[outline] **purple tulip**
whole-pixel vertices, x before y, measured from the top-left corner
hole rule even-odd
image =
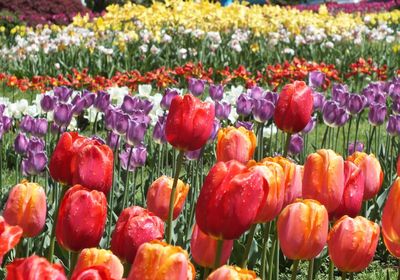
[[[399,132],[400,128],[400,121],[398,116],[394,115],[390,115],[388,119],[387,125],[386,129],[389,134],[393,136],[397,134]]]
[[[314,109],[315,110],[322,110],[323,107],[325,102],[325,96],[321,93],[317,92],[313,92]]]
[[[85,108],[86,104],[86,102],[84,98],[78,95],[77,95],[72,102],[72,114],[76,116],[80,115],[82,113]]]
[[[329,101],[326,101],[322,109],[322,113],[323,119],[326,125],[333,127],[337,126],[336,125],[337,116],[337,112],[339,108],[339,106],[337,102],[332,100],[327,100]]]
[[[189,160],[198,160],[200,157],[201,153],[203,149],[204,148],[200,148],[200,149],[192,151],[189,151],[185,152],[185,157]]]
[[[298,134],[293,134],[291,137],[288,149],[288,152],[293,155],[299,154],[303,149],[304,143],[303,138]]]
[[[110,106],[110,107],[105,113],[105,126],[107,130],[113,130],[116,124],[116,113],[117,109],[114,108]]]
[[[350,94],[346,103],[346,109],[347,109],[349,113],[353,115],[358,114],[363,110],[365,102],[365,97],[361,95],[355,94]]]
[[[189,78],[188,81],[188,88],[191,93],[195,96],[199,96],[204,92],[205,86],[206,81],[199,79],[193,78]]]
[[[93,104],[95,108],[99,111],[104,112],[106,111],[110,104],[110,96],[107,92],[103,91],[98,91],[95,99]]]
[[[28,151],[37,152],[39,152],[44,151],[45,147],[45,144],[43,140],[37,137],[31,137],[29,140],[27,148]]]
[[[268,90],[265,94],[264,99],[269,101],[273,103],[275,105],[276,105],[279,95],[277,93],[269,91]]]
[[[164,93],[164,94],[160,103],[161,107],[165,110],[167,110],[169,109],[173,98],[179,95],[179,93],[177,90],[173,89],[171,89],[167,88]]]
[[[254,105],[252,111],[253,111],[253,115],[255,120],[260,123],[264,123],[270,120],[272,117],[274,113],[275,107],[273,103],[265,99],[260,99],[258,100],[254,100]]]
[[[321,72],[317,71],[313,71],[309,73],[309,86],[315,89],[321,87],[323,84],[325,80],[325,74]]]
[[[56,105],[54,111],[54,120],[57,125],[67,127],[71,121],[72,119],[72,105],[70,104],[60,103]]]
[[[21,121],[19,126],[21,131],[27,133],[31,133],[34,125],[34,120],[31,116],[27,115],[28,116],[24,116]]]
[[[253,87],[247,91],[248,95],[253,99],[257,100],[263,98],[265,94],[265,92],[261,87],[255,86]]]
[[[211,98],[215,101],[219,101],[222,100],[224,91],[224,87],[225,86],[221,85],[210,84],[209,89],[209,94]]]
[[[41,118],[39,118],[34,120],[34,123],[32,131],[33,135],[40,137],[42,137],[46,135],[48,127],[48,123],[47,119]]]
[[[364,144],[362,142],[356,141],[355,145],[354,146],[354,142],[350,143],[348,147],[348,154],[350,155],[357,151],[360,152],[362,152],[364,148]]]
[[[50,127],[50,132],[54,135],[56,135],[60,133],[60,134],[66,131],[66,127],[64,126],[59,126],[55,123],[53,122]]]
[[[94,102],[96,98],[96,94],[93,93],[89,91],[85,90],[83,90],[82,93],[82,98],[85,102],[85,109],[87,109],[94,104]]]
[[[119,145],[120,139],[119,135],[112,132],[108,133],[106,144],[113,150],[115,150],[118,146]]]
[[[138,109],[139,98],[133,97],[129,95],[125,95],[124,98],[123,102],[121,106],[122,111],[128,114],[130,114],[134,111]]]
[[[139,99],[138,105],[139,107],[138,109],[142,111],[144,114],[148,115],[150,111],[151,111],[153,107],[153,103],[150,100],[146,99]]]
[[[162,144],[166,143],[165,129],[165,125],[166,119],[164,116],[160,116],[154,127],[153,133],[153,137],[154,141],[160,144]]]
[[[221,120],[227,119],[229,117],[231,110],[231,106],[228,102],[222,101],[223,102],[215,101],[215,117]]]
[[[253,104],[252,100],[249,96],[245,94],[241,94],[238,98],[236,104],[236,109],[238,114],[245,116],[249,115],[252,111]]]
[[[387,110],[385,105],[377,103],[372,103],[371,105],[370,103],[370,108],[368,116],[368,119],[371,125],[377,126],[383,124],[384,121],[386,116]]]
[[[22,155],[26,153],[28,146],[29,140],[25,134],[21,132],[19,132],[14,141],[14,149],[16,153]]]
[[[220,121],[217,119],[214,120],[213,128],[212,132],[209,138],[209,141],[214,141],[217,136],[219,131],[221,127]]]
[[[49,112],[53,110],[55,105],[55,101],[54,97],[51,96],[47,94],[44,94],[40,102],[41,108],[44,112]]]
[[[147,151],[145,147],[141,146],[137,147],[127,147],[127,149],[120,153],[119,157],[121,161],[121,166],[124,170],[133,171],[138,167],[142,166],[145,164],[147,157]],[[128,166],[129,163],[129,168]]]
[[[1,122],[3,126],[4,131],[6,132],[10,130],[12,125],[12,118],[11,118],[7,116],[2,116],[1,118]]]
[[[364,95],[367,99],[367,105],[369,105],[376,102],[375,99],[382,101],[382,96],[383,84],[379,82],[375,82],[368,84],[362,91],[362,95]],[[377,98],[377,95],[381,95],[379,96]],[[378,102],[381,103],[383,102]]]
[[[130,121],[129,115],[120,110],[115,110],[114,115],[115,113],[115,122],[113,125],[113,132],[119,135],[123,135],[127,133],[128,128],[129,124],[129,119]]]
[[[54,94],[58,99],[59,102],[67,102],[68,100],[71,96],[73,92],[73,90],[69,88],[64,86],[59,86],[61,87],[55,87],[53,90]]]
[[[5,104],[0,104],[0,116],[3,116],[5,109],[6,105],[5,107]]]
[[[349,120],[349,116],[345,109],[344,108],[340,108],[337,110],[337,114],[336,125],[340,127],[341,126],[345,125],[348,120]]]
[[[393,112],[393,113],[398,114],[400,114],[400,102],[398,100],[394,100],[391,107]]]
[[[254,124],[253,122],[243,121],[237,121],[236,126],[237,128],[242,127],[243,127],[248,130],[253,130]]]
[[[316,117],[312,117],[306,126],[303,130],[302,132],[307,134],[308,133],[309,133],[314,129],[316,125],[317,119]]]
[[[332,88],[332,100],[333,100],[339,103],[340,106],[344,106],[346,104],[349,94],[347,86],[342,84],[334,84]]]
[[[47,163],[47,157],[45,153],[46,152],[36,152],[28,151],[28,157],[24,159],[21,163],[21,167],[23,175],[25,176],[32,175],[36,175],[44,171],[45,168]]]
[[[135,146],[142,142],[144,138],[144,136],[146,132],[146,126],[144,123],[140,123],[132,120],[130,120],[126,134],[126,140],[129,145],[134,146]]]

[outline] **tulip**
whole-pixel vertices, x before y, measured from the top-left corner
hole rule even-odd
[[[377,158],[372,154],[369,155],[363,152],[355,152],[346,159],[351,161],[361,169],[365,179],[364,192],[363,200],[368,200],[374,197],[379,191],[382,185],[383,181],[383,172],[379,162]]]
[[[73,278],[80,274],[82,270],[85,270],[94,266],[98,266],[105,267],[108,271],[110,275],[111,279],[121,279],[123,276],[124,268],[121,262],[111,251],[102,249],[92,248],[87,248],[82,250],[78,257],[77,261],[72,277]]]
[[[252,171],[242,164],[234,160],[227,162],[219,162],[213,166],[206,177],[200,193],[196,207],[196,220],[201,231],[218,239],[236,239],[251,227],[256,217],[261,204],[265,202],[266,196],[264,192],[265,184],[263,179],[259,172]]]
[[[256,146],[256,137],[253,131],[245,129],[244,127],[235,128],[230,126],[219,130],[216,151],[217,157],[217,161],[223,161],[236,160],[242,163],[247,163],[251,158],[252,160]]]
[[[45,224],[47,208],[46,203],[46,196],[43,188],[35,183],[30,183],[24,179],[21,183],[13,187],[9,194],[5,207],[3,215],[6,222],[11,225],[19,225],[23,230],[23,237],[33,237],[39,234],[42,230]]]
[[[31,280],[42,279],[63,280],[67,280],[67,277],[65,276],[63,266],[57,263],[53,264],[49,263],[46,259],[35,255],[34,255],[24,259],[16,259],[10,264],[6,266],[7,272],[7,276],[5,280]]]
[[[397,178],[391,187],[382,214],[382,233],[384,242],[386,247],[390,253],[397,258],[400,258],[400,225],[398,217],[398,207],[400,199],[400,178]]]
[[[104,193],[94,190],[90,190],[80,185],[75,185],[66,192],[61,202],[58,215],[56,227],[56,237],[59,244],[66,249],[73,251],[78,251],[90,247],[96,247],[99,243],[104,230],[107,216],[107,201]]]
[[[20,123],[20,127],[19,125],[21,131],[27,133],[31,133],[34,125],[34,120],[31,116],[27,115],[23,117]]]
[[[200,79],[190,78],[188,80],[188,88],[191,93],[195,96],[199,96],[200,95],[204,92],[206,81]]]
[[[339,103],[340,106],[344,106],[346,103],[348,99],[349,95],[349,93],[347,85],[339,84],[334,84],[332,88],[332,100],[333,100]]]
[[[212,133],[215,112],[214,107],[211,103],[203,102],[192,95],[188,94],[184,96],[177,96],[172,100],[170,110],[166,120],[165,133],[167,141],[177,149],[186,151],[189,150],[196,150],[204,146]]]
[[[236,128],[243,127],[248,130],[253,130],[254,126],[254,123],[249,121],[240,121],[238,120],[235,126]]]
[[[379,225],[360,216],[353,218],[344,215],[341,219],[336,222],[331,230],[330,230],[327,243],[328,245],[329,256],[334,264],[340,271],[347,272],[359,272],[367,268],[367,267],[374,257],[378,242],[380,233]]]
[[[29,141],[25,134],[20,132],[15,139],[14,144],[14,148],[15,152],[21,155],[26,153],[28,147]]]
[[[54,109],[55,101],[54,97],[52,95],[44,94],[40,102],[40,105],[43,112],[49,112],[53,110]]]
[[[278,236],[283,254],[290,259],[295,260],[310,260],[316,257],[323,249],[327,241],[329,220],[326,208],[317,201],[309,199],[300,200],[285,207],[278,218],[277,227]]]
[[[164,116],[160,116],[157,121],[154,127],[153,134],[153,138],[157,144],[163,144],[166,142],[165,129],[165,118]]]
[[[122,279],[121,277],[117,278],[115,278],[111,276],[109,271],[106,267],[102,266],[91,266],[93,267],[88,267],[83,269],[76,273],[71,277],[71,280],[117,280]]]
[[[195,280],[195,270],[189,259],[188,253],[180,247],[172,246],[160,241],[156,240],[148,243],[145,243],[139,247],[138,251],[127,280],[173,280]]]
[[[193,231],[190,244],[191,252],[194,261],[198,264],[204,267],[213,268],[215,263],[217,247],[217,240],[210,236],[202,232],[196,224],[193,229]],[[228,260],[230,256],[233,246],[233,240],[224,240],[223,242],[220,263],[225,264]]]
[[[349,144],[348,149],[348,154],[352,154],[357,151],[360,152],[362,152],[364,148],[364,144],[362,142],[358,141],[354,142],[356,143],[353,142]]]
[[[111,245],[111,251],[121,259],[127,262],[132,263],[139,248],[144,243],[157,239],[162,240],[164,236],[164,224],[162,220],[154,214],[149,211],[138,206],[133,206],[123,210],[118,219],[112,236]]]
[[[36,175],[44,171],[45,168],[47,164],[47,157],[44,151],[41,151],[35,152],[28,149],[28,152],[27,157],[22,160],[21,165],[22,174],[25,176],[32,175]]]
[[[163,175],[153,182],[149,188],[146,201],[148,210],[152,212],[165,221],[168,219],[169,204],[173,182],[173,178],[168,177]],[[180,180],[178,179],[174,200],[173,207],[173,219],[175,220],[178,216],[182,209],[189,190],[189,185],[185,184]]]
[[[220,102],[219,101],[215,101],[215,117],[219,119],[219,120],[223,120],[228,118],[231,112],[231,104],[228,104],[230,103],[224,101]]]
[[[283,207],[294,202],[298,198],[302,197],[302,189],[303,167],[298,165],[297,165],[288,159],[280,156],[275,157],[262,159],[262,162],[268,161],[277,163],[282,167],[284,174],[284,187],[285,185]]]
[[[65,86],[58,86],[60,87],[55,87],[53,90],[55,96],[57,97],[59,101],[63,102],[67,102],[68,100],[71,96],[73,92],[73,90]]]
[[[325,79],[325,74],[322,72],[317,71],[313,71],[309,73],[309,86],[313,88],[317,88],[321,87],[324,83]]]
[[[96,97],[93,104],[95,109],[96,109],[103,112],[109,107],[110,103],[111,95],[104,91],[98,91],[96,95]]]
[[[284,86],[280,94],[275,108],[274,119],[277,127],[288,134],[297,133],[303,130],[311,119],[311,115],[313,108],[313,102],[314,104],[311,88],[307,87],[303,81],[296,81],[292,84],[288,84]]]
[[[16,246],[19,242],[23,232],[22,228],[18,226],[12,226],[8,224],[2,216],[0,216],[0,266],[2,263],[2,259],[5,254]]]
[[[161,101],[160,104],[163,109],[168,110],[170,107],[172,100],[174,97],[179,95],[179,91],[174,89],[167,88],[165,91]]]
[[[236,109],[238,114],[241,115],[245,116],[249,115],[252,111],[253,105],[252,98],[246,94],[241,94],[238,98],[236,104]]]
[[[259,100],[254,100],[254,104],[253,109],[252,109],[255,121],[256,121],[260,123],[264,123],[270,120],[272,117],[274,113],[275,107],[274,103],[266,99],[257,99]]]
[[[342,157],[331,150],[320,149],[315,153],[313,153],[308,156],[304,165],[304,173],[302,185],[303,187],[302,193],[304,198],[308,198],[317,200],[323,204],[327,208],[328,212],[332,212],[338,207],[342,200],[344,188],[344,161]]]
[[[257,276],[255,272],[237,267],[238,266],[232,266],[224,265],[213,272],[208,276],[207,280],[261,280]]]
[[[304,141],[301,135],[299,134],[293,134],[292,136],[291,134],[290,142],[288,148],[288,150],[289,154],[296,155],[300,153],[303,149],[304,145]]]
[[[334,218],[339,218],[345,215],[349,215],[350,217],[354,217],[358,214],[361,209],[364,191],[364,176],[361,169],[351,162],[346,160],[344,163],[344,181],[345,183],[343,195],[340,205],[330,214]]]
[[[67,127],[70,123],[72,119],[73,114],[72,113],[72,105],[70,104],[60,103],[56,105],[54,109],[54,121],[58,126],[63,127]]]
[[[371,105],[370,103],[370,110],[368,116],[369,123],[374,126],[377,126],[383,124],[384,121],[387,113],[387,109],[385,105],[383,104],[376,103],[372,103]]]
[[[221,85],[210,84],[209,89],[209,94],[211,98],[215,101],[219,101],[222,100],[223,97],[224,87],[225,86]]]
[[[137,167],[144,166],[145,163],[147,158],[147,151],[145,147],[143,146],[139,146],[134,148],[132,147],[127,148],[125,151],[121,152],[119,156],[121,164],[121,167],[125,170],[134,171]],[[131,151],[132,148],[132,153]]]

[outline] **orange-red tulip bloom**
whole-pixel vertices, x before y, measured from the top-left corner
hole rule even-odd
[[[400,258],[400,225],[399,214],[400,192],[400,178],[397,178],[393,184],[391,188],[384,207],[382,215],[382,233],[384,242],[386,247],[391,254],[397,258]]]
[[[173,182],[173,178],[168,177],[164,175],[159,178],[153,182],[149,188],[147,195],[147,206],[148,210],[152,212],[165,221],[168,219],[169,210],[169,206]],[[173,213],[173,219],[176,219],[180,213],[182,209],[189,190],[189,185],[186,184],[179,180],[178,181],[175,194]]]
[[[21,237],[23,232],[22,228],[18,226],[12,226],[8,225],[2,216],[0,216],[0,266],[2,263],[2,259],[5,254],[16,246],[20,240]]]
[[[63,280],[67,280],[67,277],[65,276],[63,267],[59,264],[53,264],[49,263],[46,259],[35,255],[34,255],[24,259],[16,259],[10,264],[6,266],[7,271],[7,275],[6,280],[35,280],[40,279]]]
[[[283,254],[290,259],[295,260],[309,260],[316,257],[322,250],[326,244],[328,233],[328,226],[329,222],[328,213],[325,207],[317,201],[309,199],[299,200],[285,207],[278,218],[277,227],[278,236]]]
[[[308,156],[304,165],[304,173],[302,187],[303,185],[303,197],[317,200],[324,205],[329,212],[333,212],[340,204],[342,200],[344,189],[344,161],[342,157],[331,150],[321,149],[316,152],[311,154]]]
[[[365,269],[373,259],[377,246],[380,232],[379,225],[366,219],[366,218],[359,216],[355,218],[352,218],[346,215],[337,221],[329,232],[328,241],[327,240],[329,255],[334,264],[340,271],[349,272],[359,272]]]
[[[79,185],[75,185],[66,192],[62,200],[59,210],[56,228],[56,237],[59,244],[66,249],[73,251],[78,251],[90,247],[96,247],[99,243],[105,227],[107,215],[107,201],[104,193],[94,190],[90,190]]]
[[[123,278],[115,278],[111,277],[111,275],[108,269],[104,266],[98,265],[100,266],[93,266],[85,268],[74,274],[71,278],[71,280],[120,280]]]
[[[118,219],[112,236],[111,245],[111,251],[121,259],[131,264],[135,258],[137,251],[142,244],[154,240],[162,240],[164,237],[164,223],[160,218],[151,212],[138,206],[133,206],[123,210]]]
[[[195,262],[203,267],[213,268],[214,266],[216,256],[217,240],[214,238],[202,232],[196,224],[194,227],[191,239],[190,245],[192,257]],[[221,264],[225,264],[229,258],[233,247],[233,240],[224,240],[223,243],[221,258]]]
[[[253,224],[261,206],[266,200],[267,193],[264,190],[265,185],[264,180],[259,172],[252,171],[241,163],[234,160],[227,162],[219,162],[212,167],[203,184],[196,207],[196,221],[200,229],[205,233],[219,239],[236,239],[247,230]]]
[[[165,134],[168,142],[177,149],[187,151],[193,151],[199,149],[205,145],[211,134],[213,129],[215,112],[214,105],[208,102],[204,102],[190,94],[187,94],[183,96],[177,96],[173,98],[166,121]]]
[[[363,198],[364,200],[368,200],[374,197],[379,191],[382,185],[383,181],[383,177],[384,175],[380,164],[377,158],[372,154],[369,155],[363,152],[356,152],[347,158],[347,160],[351,161],[361,168],[365,179],[364,195]]]
[[[255,272],[241,268],[236,266],[232,266],[224,265],[213,272],[208,276],[207,280],[261,280],[257,276]]]
[[[81,274],[81,271],[86,270],[94,266],[101,266],[108,270],[111,279],[121,279],[123,276],[124,268],[121,262],[111,251],[103,249],[92,248],[88,249],[83,249],[79,255],[74,271],[72,278]]]
[[[296,81],[292,84],[288,84],[284,86],[280,94],[275,108],[274,119],[276,126],[281,130],[288,133],[297,133],[303,130],[310,121],[314,103],[313,99],[312,90],[302,81]]]
[[[256,137],[253,131],[248,130],[243,127],[236,128],[231,126],[219,130],[218,134],[216,151],[217,161],[223,161],[236,160],[242,163],[245,163],[252,159],[256,146]]]
[[[188,253],[180,247],[169,245],[160,241],[156,240],[151,242],[142,244],[138,251],[127,280],[195,280],[195,270],[189,259]]]
[[[23,237],[33,237],[39,234],[42,230],[45,224],[47,208],[46,203],[46,196],[43,188],[35,183],[30,183],[24,179],[21,183],[14,186],[10,192],[3,214],[4,218],[8,224],[20,226],[23,230]]]

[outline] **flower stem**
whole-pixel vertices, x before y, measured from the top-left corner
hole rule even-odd
[[[267,222],[265,225],[264,236],[263,250],[262,252],[261,273],[262,279],[266,279],[266,275],[267,273],[266,269],[267,263],[267,255],[268,247],[269,235],[272,224],[271,222]]]
[[[242,268],[246,268],[248,260],[249,253],[251,248],[251,246],[253,242],[254,237],[257,224],[253,224],[250,229],[249,233],[247,237],[246,245],[245,246],[245,250],[243,256],[243,258],[241,266]]]
[[[171,244],[172,238],[172,225],[174,205],[175,196],[177,183],[178,183],[179,175],[183,161],[184,153],[184,151],[180,151],[177,159],[174,177],[173,186],[172,186],[170,199],[169,206],[169,210],[167,224],[167,233],[166,240],[168,244]]]
[[[203,272],[203,280],[206,280],[210,272],[210,268],[206,267],[204,267]]]
[[[218,239],[217,242],[216,253],[214,265],[214,269],[216,269],[220,266],[222,253],[223,245],[223,239]]]
[[[341,279],[344,280],[347,278],[347,273],[346,272],[342,272]]]
[[[310,260],[309,261],[308,274],[308,278],[306,279],[311,280],[313,279],[314,265],[314,258]]]
[[[129,175],[130,173],[129,168],[131,160],[131,158],[133,150],[133,146],[131,146],[128,158],[126,171],[125,182],[124,192],[123,199],[123,204],[122,211],[126,206],[127,202],[127,198],[129,190]],[[135,193],[132,194],[135,195]]]
[[[294,260],[293,263],[292,267],[292,271],[291,280],[295,280],[297,275],[298,266],[299,264],[299,260]]]
[[[399,260],[398,271],[398,275],[397,280],[400,280],[400,262]]]
[[[78,258],[79,254],[79,252],[73,252],[72,250],[71,254],[70,265],[69,269],[70,269],[69,273],[70,273],[71,276],[73,272],[77,263]]]
[[[287,133],[286,138],[285,146],[284,148],[283,157],[287,157],[289,146],[291,138],[291,133]]]
[[[330,280],[334,280],[334,268],[333,263],[330,259],[329,263],[329,267],[328,278]]]

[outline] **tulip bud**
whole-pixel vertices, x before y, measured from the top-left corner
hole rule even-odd
[[[34,120],[31,116],[27,115],[28,116],[24,116],[21,121],[19,126],[21,131],[27,133],[31,133],[34,125]]]
[[[9,251],[15,247],[19,242],[23,232],[22,228],[18,226],[12,226],[7,223],[4,218],[5,217],[0,216],[0,265],[2,264],[2,260],[4,255]]]
[[[73,114],[72,113],[72,105],[70,104],[60,103],[56,105],[54,111],[54,121],[58,126],[63,127],[67,127],[70,123],[72,119]]]
[[[322,72],[317,71],[313,71],[309,73],[309,86],[313,88],[317,88],[321,87],[324,83],[325,79],[325,74]]]
[[[215,101],[215,115],[219,120],[223,120],[228,118],[230,114],[231,110],[231,105],[227,102],[221,101],[223,102]]]
[[[382,213],[382,233],[384,242],[386,247],[390,254],[396,257],[396,258],[400,258],[400,229],[398,225],[398,209],[400,198],[400,178],[397,178],[391,187]]]
[[[278,238],[280,243],[283,254],[290,259],[295,260],[309,260],[315,258],[322,250],[326,244],[328,233],[328,223],[329,225],[328,213],[325,207],[315,200],[305,199],[307,200],[299,200],[296,202],[285,207],[278,218],[277,225]]]
[[[210,84],[209,89],[209,94],[211,98],[215,101],[219,101],[222,100],[223,97],[224,87],[225,86],[221,85]]]
[[[65,194],[60,205],[56,227],[56,237],[59,244],[66,249],[73,251],[78,251],[90,247],[96,247],[99,243],[104,230],[107,216],[107,201],[104,193],[94,190],[90,190],[79,185],[75,185],[68,190]]]
[[[207,280],[261,280],[257,276],[255,272],[240,268],[241,267],[225,265],[221,267],[212,272],[207,278]]]
[[[35,119],[34,122],[33,126],[32,131],[33,134],[39,137],[42,137],[46,135],[48,128],[48,123],[47,119],[41,118],[37,118],[39,119]]]
[[[294,155],[300,154],[303,149],[304,145],[304,141],[301,135],[299,134],[292,134],[290,140],[288,150],[289,154]]]
[[[157,144],[163,144],[166,142],[165,129],[165,121],[166,121],[164,116],[160,116],[154,127],[153,134],[153,138]]]
[[[53,90],[55,96],[57,97],[59,101],[63,102],[67,102],[68,100],[71,96],[73,92],[73,90],[65,86],[58,86],[60,87],[55,87]]]
[[[193,78],[189,78],[188,81],[188,88],[191,93],[195,96],[199,96],[200,95],[204,92],[205,86],[206,81],[198,79]]]
[[[21,155],[26,153],[29,141],[25,134],[20,132],[15,139],[14,144],[14,148],[16,152],[17,153]]]
[[[251,97],[246,94],[241,94],[238,98],[236,104],[236,109],[238,114],[241,115],[245,116],[249,115],[252,111],[253,105]]]
[[[149,211],[138,206],[133,206],[123,210],[118,219],[112,236],[111,245],[111,251],[121,259],[127,262],[132,263],[135,258],[137,251],[142,244],[156,239],[161,240],[164,236],[164,224],[162,220]]]
[[[152,212],[165,221],[168,219],[169,207],[171,193],[173,182],[173,178],[168,177],[163,175],[159,178],[153,182],[149,188],[147,195],[147,206],[148,210]],[[189,185],[185,184],[180,180],[178,178],[175,195],[173,207],[173,219],[175,220],[178,216],[182,209],[189,190]]]
[[[111,275],[109,271],[106,267],[100,265],[96,266],[93,266],[85,268],[76,273],[75,272],[71,278],[71,280],[109,280],[122,279],[121,277],[117,278],[115,278],[111,277]]]
[[[139,248],[127,280],[142,280],[146,279],[163,280],[171,279],[178,280],[195,280],[195,270],[189,259],[188,253],[180,247],[172,246],[157,240],[151,242],[142,244]]]
[[[47,112],[49,112],[53,110],[54,109],[55,101],[53,96],[46,94],[44,94],[40,102],[41,107],[42,111]]]
[[[179,92],[176,90],[167,88],[164,93],[164,94],[160,103],[161,107],[165,110],[168,110],[170,107],[172,100],[174,97],[179,95]]]
[[[73,278],[80,274],[82,270],[85,270],[94,266],[101,266],[107,269],[110,275],[111,279],[121,279],[123,276],[124,268],[121,262],[111,251],[102,249],[92,248],[83,249],[79,255],[72,277]]]
[[[191,253],[194,261],[201,266],[206,267],[213,268],[214,266],[216,256],[217,240],[210,236],[202,232],[196,224],[193,229],[190,245]],[[225,264],[228,260],[230,256],[233,246],[233,240],[224,240],[223,243],[221,259],[220,263]]]
[[[264,123],[268,121],[272,118],[274,114],[275,106],[272,102],[266,99],[257,99],[259,100],[254,100],[253,109],[252,108],[254,118],[257,122],[262,123]]]
[[[373,103],[371,104],[370,105],[370,110],[368,115],[368,119],[371,125],[376,126],[383,124],[384,121],[386,116],[387,110],[385,104]]]
[[[93,104],[96,110],[103,112],[109,107],[110,103],[111,95],[104,91],[98,91],[96,95],[96,97]]]
[[[325,206],[329,212],[331,212],[338,208],[343,196],[344,186],[344,161],[342,157],[331,150],[320,149],[315,153],[313,153],[308,156],[304,165],[303,188],[302,192],[304,198],[308,198],[317,200]]]
[[[366,219],[366,218],[359,216],[353,219],[352,217],[344,216],[339,220],[337,221],[329,232],[328,241],[327,240],[329,255],[334,264],[340,271],[347,272],[359,272],[367,268],[367,267],[373,258],[378,244],[380,232],[379,225]]]
[[[24,259],[16,259],[10,264],[6,266],[7,272],[7,276],[5,280],[31,280],[42,279],[63,280],[67,280],[67,277],[65,276],[63,266],[57,263],[53,264],[49,263],[46,259],[35,255],[34,255]]]
[[[145,123],[141,122],[138,122],[134,120],[129,120],[128,125],[128,127],[126,133],[126,141],[129,145],[136,146],[140,144],[143,140],[146,132],[147,127]]]
[[[230,126],[219,130],[216,151],[217,157],[217,161],[223,161],[236,160],[242,163],[245,163],[252,159],[256,146],[256,138],[255,134],[251,130],[247,130],[243,127],[235,128]]]
[[[356,165],[361,169],[364,176],[365,181],[364,190],[364,194],[363,199],[368,200],[374,197],[379,191],[382,185],[383,181],[383,172],[380,164],[377,158],[372,154],[369,155],[363,152],[356,152],[350,156],[346,159],[352,162]]]
[[[338,84],[334,84],[332,88],[332,100],[333,100],[339,103],[340,106],[344,106],[346,103],[348,99],[349,93],[347,86],[348,85]]]

